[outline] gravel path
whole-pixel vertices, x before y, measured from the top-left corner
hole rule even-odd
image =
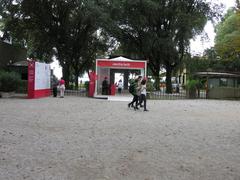
[[[153,101],[148,101],[149,112],[137,111],[127,108],[127,103],[86,98],[72,97],[67,97],[63,99],[59,98],[27,99],[0,99],[0,180],[115,180],[240,180],[240,101],[191,100]]]

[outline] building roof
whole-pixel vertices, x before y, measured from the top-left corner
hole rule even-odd
[[[118,61],[132,61],[134,60],[130,59],[124,57],[120,56],[115,58],[113,58],[109,60]]]
[[[110,58],[112,59],[106,58],[101,58],[96,60],[105,61],[115,61],[130,62],[137,62],[148,61],[146,60],[140,60],[139,58],[139,60],[124,58],[126,57],[118,56],[120,57]]]
[[[201,77],[240,77],[240,74],[234,73],[219,72],[196,72],[194,75]]]
[[[14,63],[10,66],[28,66],[28,61],[19,61]]]

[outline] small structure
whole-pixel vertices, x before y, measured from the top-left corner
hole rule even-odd
[[[206,82],[207,98],[212,99],[217,99],[236,98],[240,98],[240,74],[229,73],[221,72],[198,72],[194,74],[198,77],[205,78],[206,78]]]
[[[12,64],[8,66],[8,69],[11,71],[18,72],[16,73],[20,74],[22,80],[27,80],[28,78],[28,61],[26,60],[24,61],[19,61]]]
[[[28,98],[32,99],[33,98],[38,98],[43,97],[50,96],[51,92],[50,82],[51,80],[51,73],[50,64],[42,63],[33,61],[29,61],[28,64]]]
[[[115,95],[115,73],[121,73],[123,76],[123,91],[127,89],[128,89],[128,80],[132,74],[139,75],[146,77],[147,71],[147,61],[143,60],[133,60],[125,58],[120,56],[120,57],[115,58],[111,59],[97,59],[96,62],[96,72],[95,89],[94,96],[100,95],[102,91],[102,84],[103,80],[107,77],[109,85],[109,94],[111,95]]]

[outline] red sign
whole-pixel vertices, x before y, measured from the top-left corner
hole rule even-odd
[[[34,96],[34,92],[35,76],[35,61],[32,61],[28,62],[28,98],[33,98]]]
[[[50,88],[44,89],[36,89],[35,85],[36,83],[36,65],[35,61],[32,61],[28,62],[28,98],[32,99],[33,98],[37,98],[49,96],[51,95],[51,91]]]
[[[145,68],[145,61],[141,62],[137,61],[119,61],[103,60],[98,60],[97,62],[97,66],[104,67],[109,67],[124,68]]]

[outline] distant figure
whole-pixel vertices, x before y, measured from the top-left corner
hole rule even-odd
[[[65,84],[65,82],[63,78],[61,78],[60,82],[59,80],[60,92],[60,98],[64,98]]]
[[[102,83],[102,95],[108,95],[109,87],[108,80],[107,82],[107,77],[105,77]]]
[[[118,83],[118,93],[121,94],[123,88],[123,84],[121,78]]]
[[[53,97],[57,97],[57,89],[58,83],[57,79],[55,80],[53,80],[53,86],[52,84],[53,92]]]

